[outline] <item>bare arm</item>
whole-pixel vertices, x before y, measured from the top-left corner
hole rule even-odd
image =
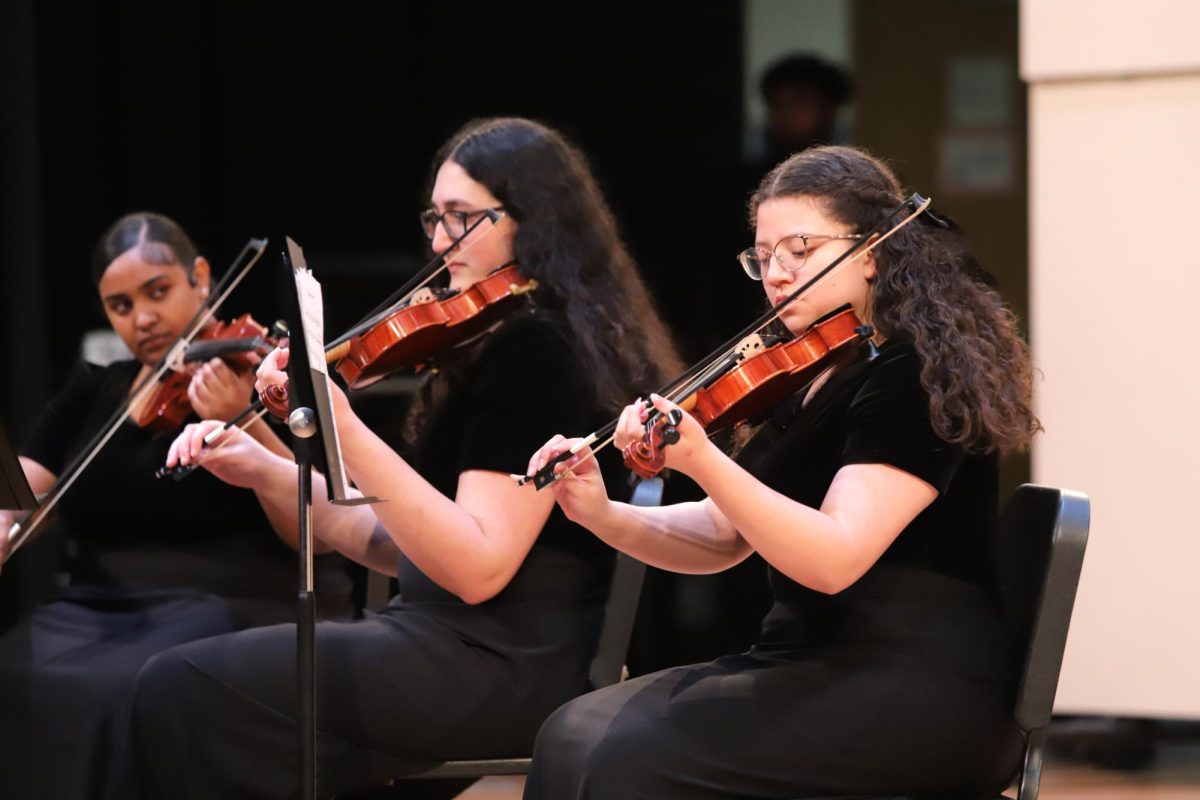
[[[430,484],[344,406],[337,411],[345,464],[350,475],[364,493],[387,500],[373,507],[380,523],[397,547],[436,583],[471,604],[487,600],[503,589],[518,569],[544,525],[553,506],[553,496],[535,497],[515,486],[507,474],[471,469],[460,474],[453,501]]]
[[[288,450],[286,457],[276,454],[245,432],[230,429],[212,449],[205,449],[204,437],[221,425],[217,419],[186,426],[169,448],[166,466],[199,464],[226,483],[253,490],[276,534],[293,549],[298,548],[298,528],[297,469]],[[394,551],[390,554],[370,544],[371,532],[376,520],[368,507],[335,506],[329,503],[323,477],[313,473],[314,552],[323,553],[335,549],[371,568],[390,573],[395,569]]]
[[[741,562],[754,551],[749,544],[709,500],[658,507],[641,507],[611,501],[607,514],[591,521],[589,529],[608,544],[652,566],[680,573],[704,574],[722,571]]]
[[[923,479],[886,464],[851,464],[839,468],[818,509],[806,506],[766,486],[713,445],[696,422],[686,414],[680,427],[681,441],[668,449],[667,463],[691,476],[706,492],[714,507],[759,554],[791,579],[817,591],[836,593],[848,587],[870,568],[906,526],[937,498],[937,490]],[[667,411],[673,406],[660,398],[655,401],[660,411]]]
[[[326,545],[377,571],[394,574],[400,550],[435,582],[469,602],[481,602],[497,594],[515,574],[548,517],[554,501],[550,494],[531,502],[527,494],[514,486],[507,475],[479,470],[462,472],[453,501],[429,484],[344,406],[338,412],[339,430],[347,472],[364,493],[384,501],[372,506],[334,506],[327,501],[323,476],[314,475],[314,529]],[[274,454],[245,434],[233,433],[229,443],[205,452],[202,438],[220,423],[211,421],[188,427],[172,446],[167,462],[188,464],[203,454],[203,466],[228,483],[253,489],[274,528],[282,538],[295,546],[297,531],[296,466],[289,460]]]
[[[569,464],[572,471],[553,484],[552,493],[568,518],[587,528],[609,545],[653,566],[677,572],[702,574],[722,571],[744,560],[752,551],[750,546],[716,507],[709,501],[683,503],[660,507],[640,507],[612,501],[608,497],[602,475],[589,451],[584,449],[577,459],[557,469],[561,474]],[[560,453],[567,450],[580,440],[555,436],[529,459],[528,474],[534,473]],[[552,494],[547,491],[537,493],[529,486],[523,490],[534,496]]]
[[[715,448],[706,458],[698,459],[692,477],[706,490],[711,501],[749,544],[773,566],[793,580],[818,591],[834,594],[850,586],[877,561],[905,527],[938,496],[935,488],[919,478],[886,464],[856,464],[841,467],[817,510],[770,489]]]
[[[517,571],[552,510],[553,497],[532,498],[513,484],[507,475],[481,470],[470,470],[460,473],[454,499],[448,498],[428,482],[362,423],[350,406],[343,391],[331,382],[329,387],[348,475],[364,493],[383,500],[370,508],[394,546],[436,583],[469,603],[483,602],[501,591]],[[277,350],[268,355],[259,369],[257,389],[284,383],[287,351]],[[350,532],[346,540],[330,539],[350,555],[350,540],[360,544],[368,534],[365,524],[345,527]]]

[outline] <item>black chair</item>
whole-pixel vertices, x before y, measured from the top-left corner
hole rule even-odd
[[[1045,743],[1087,540],[1090,521],[1090,501],[1085,494],[1026,483],[1018,488],[1001,514],[997,553],[998,581],[1006,611],[1018,640],[1027,642],[1025,659],[1017,694],[1014,718],[1026,738],[1016,800],[1037,800]],[[811,800],[919,800],[900,796],[855,796]],[[1005,795],[995,800],[1010,800]]]
[[[589,683],[593,690],[612,685],[623,679],[624,664],[635,618],[646,567],[643,563],[618,552],[596,652],[589,669]],[[391,785],[410,779],[450,779],[475,778],[496,775],[522,775],[528,772],[531,761],[529,757],[448,761],[397,777]],[[641,481],[633,488],[629,503],[640,506],[658,506],[662,503],[663,483],[661,477]]]
[[[1001,517],[1002,547],[998,560],[1000,585],[1008,614],[1017,634],[1028,642],[1024,667],[1018,689],[1015,720],[1025,735],[1024,762],[1018,785],[1017,800],[1037,800],[1047,729],[1050,721],[1071,617],[1088,537],[1090,521],[1090,500],[1082,493],[1025,483],[1017,489]]]

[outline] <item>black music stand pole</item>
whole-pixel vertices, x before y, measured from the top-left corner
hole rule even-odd
[[[295,282],[295,292],[287,293],[292,300],[288,372],[289,428],[293,436],[293,453],[297,464],[298,500],[299,578],[297,633],[297,671],[300,789],[302,800],[315,800],[316,747],[315,649],[316,603],[312,515],[312,471],[314,467],[322,471],[326,479],[329,500],[335,504],[352,505],[375,502],[375,498],[350,496],[342,461],[328,385],[328,374],[325,366],[320,288],[307,268],[301,248],[288,237],[283,260]]]
[[[314,437],[320,429],[311,408],[300,406],[290,412],[287,424],[293,435],[293,449],[297,466],[298,501],[299,587],[297,598],[297,673],[300,781],[302,800],[315,800],[315,628],[316,622],[312,522],[312,464],[305,454],[307,447],[297,441]]]

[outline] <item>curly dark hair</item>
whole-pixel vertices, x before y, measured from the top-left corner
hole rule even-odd
[[[1028,345],[1019,333],[1016,318],[984,279],[961,234],[942,220],[923,216],[882,243],[876,250],[877,274],[870,287],[871,322],[883,336],[912,342],[919,360],[921,385],[929,396],[932,427],[941,438],[972,452],[1011,452],[1027,449],[1034,434],[1042,428],[1032,409],[1032,368]],[[815,199],[830,216],[862,233],[873,228],[904,199],[900,182],[882,161],[855,147],[832,146],[813,148],[792,156],[768,173],[750,200],[751,225],[761,204],[776,197],[806,196]]]
[[[559,311],[570,326],[577,355],[601,405],[615,412],[637,396],[659,388],[666,378],[683,370],[670,336],[657,313],[651,297],[621,239],[617,224],[582,153],[552,128],[522,117],[483,118],[469,122],[446,142],[433,160],[429,186],[443,162],[454,161],[498,199],[518,226],[513,240],[514,257],[526,275],[537,280],[540,288],[530,296],[538,306]]]

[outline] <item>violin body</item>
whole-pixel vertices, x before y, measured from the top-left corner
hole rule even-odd
[[[367,386],[397,371],[426,363],[437,353],[452,349],[489,329],[514,308],[516,299],[537,287],[536,281],[522,276],[516,264],[498,270],[467,288],[441,299],[413,303],[393,313],[369,330],[349,340],[348,349],[337,361],[335,367],[351,390]]]
[[[251,318],[247,313],[228,323],[217,321],[206,326],[184,353],[183,363],[203,361],[219,356],[237,372],[243,373],[253,369],[257,362],[252,355],[264,355],[276,346],[276,342],[268,336],[268,330]],[[178,429],[193,411],[187,393],[193,375],[179,369],[167,373],[134,418],[137,425],[155,431],[169,431]]]
[[[786,342],[774,345],[742,362],[695,392],[693,402],[683,404],[709,433],[728,428],[766,412],[807,384],[832,363],[831,357],[848,345],[861,340],[861,323],[851,309],[846,309],[816,323],[802,334]]]
[[[820,373],[837,362],[852,346],[869,338],[872,333],[870,326],[863,325],[852,309],[846,308],[819,321],[794,339],[769,347],[717,376],[678,403],[710,433],[734,426],[768,411],[815,379]],[[643,478],[655,477],[665,466],[665,448],[679,439],[677,427],[681,419],[667,415],[651,420],[643,438],[628,445],[623,452],[626,466]]]

